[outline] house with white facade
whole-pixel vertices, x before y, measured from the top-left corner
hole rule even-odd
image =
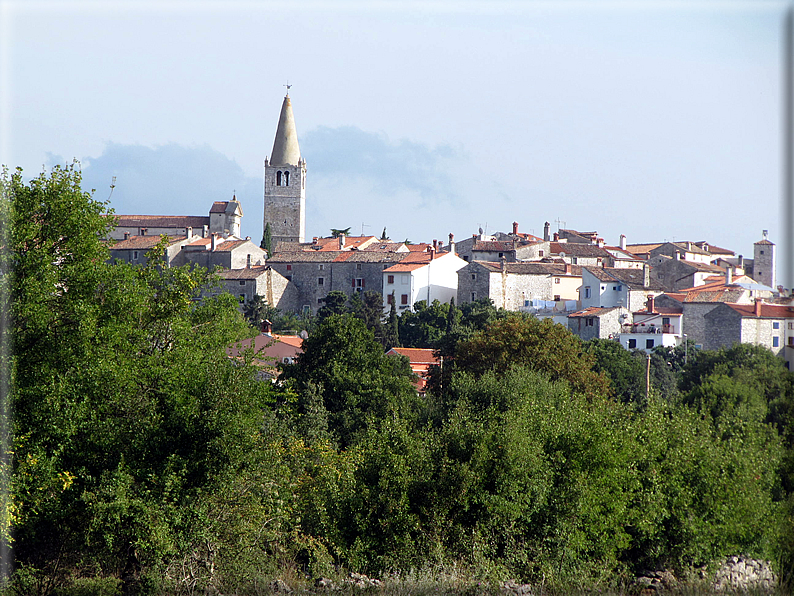
[[[458,270],[466,266],[466,262],[453,252],[438,253],[432,247],[426,252],[410,252],[399,262],[383,270],[383,302],[384,312],[389,311],[393,300],[399,313],[412,308],[415,303],[423,300],[429,304],[434,300],[441,302],[448,302],[457,296],[458,288]]]
[[[647,301],[646,308],[632,313],[632,317],[623,324],[617,338],[623,347],[630,350],[639,349],[649,352],[658,346],[673,347],[681,345],[683,337],[682,325],[683,319],[683,307],[674,303],[669,306],[663,306],[657,305],[654,296],[649,296]]]
[[[662,288],[658,283],[651,279],[649,267],[641,269],[582,267],[582,283],[579,293],[581,308],[594,307],[611,307],[622,306],[633,312],[641,309],[646,303],[648,296],[662,293]]]

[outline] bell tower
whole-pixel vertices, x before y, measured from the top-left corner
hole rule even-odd
[[[290,98],[287,92],[283,102],[271,155],[264,162],[264,213],[263,230],[269,223],[273,242],[305,242],[305,187],[306,165],[301,156]]]

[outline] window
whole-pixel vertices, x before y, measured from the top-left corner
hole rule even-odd
[[[323,271],[324,269],[324,264],[319,264],[318,266],[318,270]]]
[[[572,257],[572,264],[578,264],[578,258],[576,257]]]
[[[394,304],[394,296],[393,294],[389,294],[388,296],[387,294],[387,304],[390,305]]]
[[[558,277],[554,279],[554,283],[557,284],[561,283],[560,282],[560,277],[559,279]]]
[[[365,286],[365,280],[362,278],[354,278],[352,281],[352,286],[355,290],[359,292],[363,291],[363,290]]]
[[[311,308],[310,305],[303,305],[302,308],[303,314],[304,316],[308,316],[311,312]]]
[[[476,301],[476,294],[477,293],[473,292],[471,294],[471,302]]]
[[[606,289],[606,287],[602,285],[601,288],[602,291]]]
[[[668,317],[663,317],[662,320],[662,324],[665,325],[669,325],[670,323],[670,318]]]
[[[472,273],[471,276],[471,278],[473,281],[476,280],[477,276],[476,273]]]
[[[324,298],[318,298],[317,302],[318,304],[322,304],[324,302]]]
[[[503,252],[499,252],[498,255],[499,258],[502,258],[504,256]]]
[[[401,297],[401,304],[403,305],[407,305],[408,303],[408,294],[402,294]]]
[[[554,295],[554,301],[559,301],[561,300],[561,296],[559,295]]]
[[[324,279],[323,277],[319,277],[318,280],[318,286],[324,286]]]
[[[394,282],[394,276],[393,274],[391,275],[387,275],[387,283],[389,284],[393,284]]]
[[[292,269],[292,265],[287,263],[286,268],[287,271],[291,271]]]
[[[244,303],[245,301],[245,294],[239,294],[239,301],[240,303]]]
[[[138,260],[138,251],[133,251],[133,260]]]
[[[281,186],[282,184],[282,173],[281,171],[277,171],[276,174],[276,186]]]
[[[285,171],[284,174],[284,186],[289,186],[289,175],[290,175],[288,171]]]
[[[774,336],[772,339],[772,346],[775,347],[779,347],[779,338],[778,336]]]
[[[794,322],[788,322],[788,329],[792,330],[793,328],[794,330]]]
[[[764,250],[760,250],[760,255],[764,255]]]
[[[362,265],[361,263],[357,263],[356,266],[356,270],[360,270],[362,269]]]
[[[529,307],[531,302],[530,300],[526,299],[525,298],[523,305],[524,303],[524,307]]]
[[[585,326],[594,326],[594,319],[590,318],[586,318],[588,319],[585,319]]]
[[[240,286],[244,286],[246,282],[244,280],[240,280],[239,283]]]
[[[584,294],[585,298],[590,298],[591,296],[591,288],[588,286],[587,285],[584,289]]]
[[[636,339],[629,339],[628,342],[628,348],[631,349],[636,349]]]
[[[773,322],[773,329],[777,329],[776,330],[780,328],[780,323],[776,321],[777,322]]]
[[[544,256],[544,252],[543,250],[539,250],[538,253],[539,257],[543,257]]]
[[[654,339],[647,339],[646,342],[646,349],[650,349],[654,347]]]

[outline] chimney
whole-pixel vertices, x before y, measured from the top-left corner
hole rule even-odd
[[[130,236],[130,233],[128,232],[124,232],[124,240],[128,240]]]
[[[252,258],[251,259],[252,255],[251,254],[247,254],[246,264],[246,268],[251,268]]]
[[[755,316],[760,317],[761,315],[761,306],[762,302],[760,298],[756,298],[755,305]]]
[[[449,237],[449,249],[450,253],[455,254],[455,249],[454,234],[450,232]]]
[[[544,233],[543,240],[545,241],[549,241],[550,239],[550,224],[549,222],[545,222],[544,227]]]
[[[647,299],[647,303],[646,308],[648,313],[654,313],[655,311],[655,299],[653,295],[649,295]]]
[[[559,233],[557,232],[556,231],[553,235],[553,240],[554,242],[558,242],[559,240]]]
[[[744,258],[742,254],[738,255],[738,267],[742,269],[744,269]]]
[[[503,255],[501,258],[500,256],[500,264],[501,270],[502,272],[506,272],[506,259]]]
[[[202,237],[205,238],[207,238],[209,234],[209,226],[207,225],[203,225],[202,233]]]
[[[436,251],[436,248],[434,247],[430,247],[429,249],[430,257],[430,261],[434,260]]]
[[[147,228],[140,228],[141,236],[145,236],[147,232]]]
[[[513,235],[517,235],[518,233],[518,226],[519,226],[518,222],[513,222],[512,227],[513,225]]]
[[[650,269],[649,265],[645,264],[643,264],[643,287],[649,287],[650,283]]]
[[[339,250],[343,250],[345,246],[345,234],[341,233],[343,234],[339,234],[338,239],[338,244]]]
[[[733,282],[733,270],[731,266],[726,267],[725,282],[726,285],[731,285]]]
[[[213,233],[210,237],[211,243],[211,251],[214,252],[216,251],[217,239],[217,234]]]
[[[312,243],[313,245],[317,245],[318,243],[318,237],[313,237],[312,239]]]
[[[596,244],[599,248],[603,248],[605,243],[604,239],[602,238],[597,238],[596,243]]]
[[[681,253],[679,251],[675,251],[675,260],[681,260]]]
[[[622,250],[626,250],[627,243],[626,240],[626,235],[621,233],[620,237],[620,241],[619,245]]]
[[[266,319],[261,322],[261,333],[267,335],[272,335],[272,322],[267,319]]]
[[[433,241],[433,247],[434,251],[438,249],[438,241],[439,240],[435,239]]]
[[[567,275],[571,275],[572,273],[572,267],[571,263],[567,263],[566,261],[565,266],[565,274]]]
[[[186,228],[186,238],[187,240],[191,240],[193,236],[193,228],[189,226],[189,227]]]

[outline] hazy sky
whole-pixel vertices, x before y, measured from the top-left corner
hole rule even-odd
[[[111,202],[117,213],[206,214],[213,200],[228,200],[235,191],[244,208],[243,234],[261,240],[263,160],[270,153],[282,98],[288,81],[303,158],[307,161],[307,236],[328,235],[330,228],[351,227],[353,231],[419,241],[466,237],[479,229],[509,231],[514,220],[524,232],[542,233],[543,223],[597,233],[615,245],[623,232],[630,243],[701,239],[749,256],[765,228],[781,250],[782,39],[785,2],[589,2],[441,1],[137,2],[0,1],[0,163],[23,167],[27,175],[76,158],[82,163],[85,187],[104,200],[116,175]]]

